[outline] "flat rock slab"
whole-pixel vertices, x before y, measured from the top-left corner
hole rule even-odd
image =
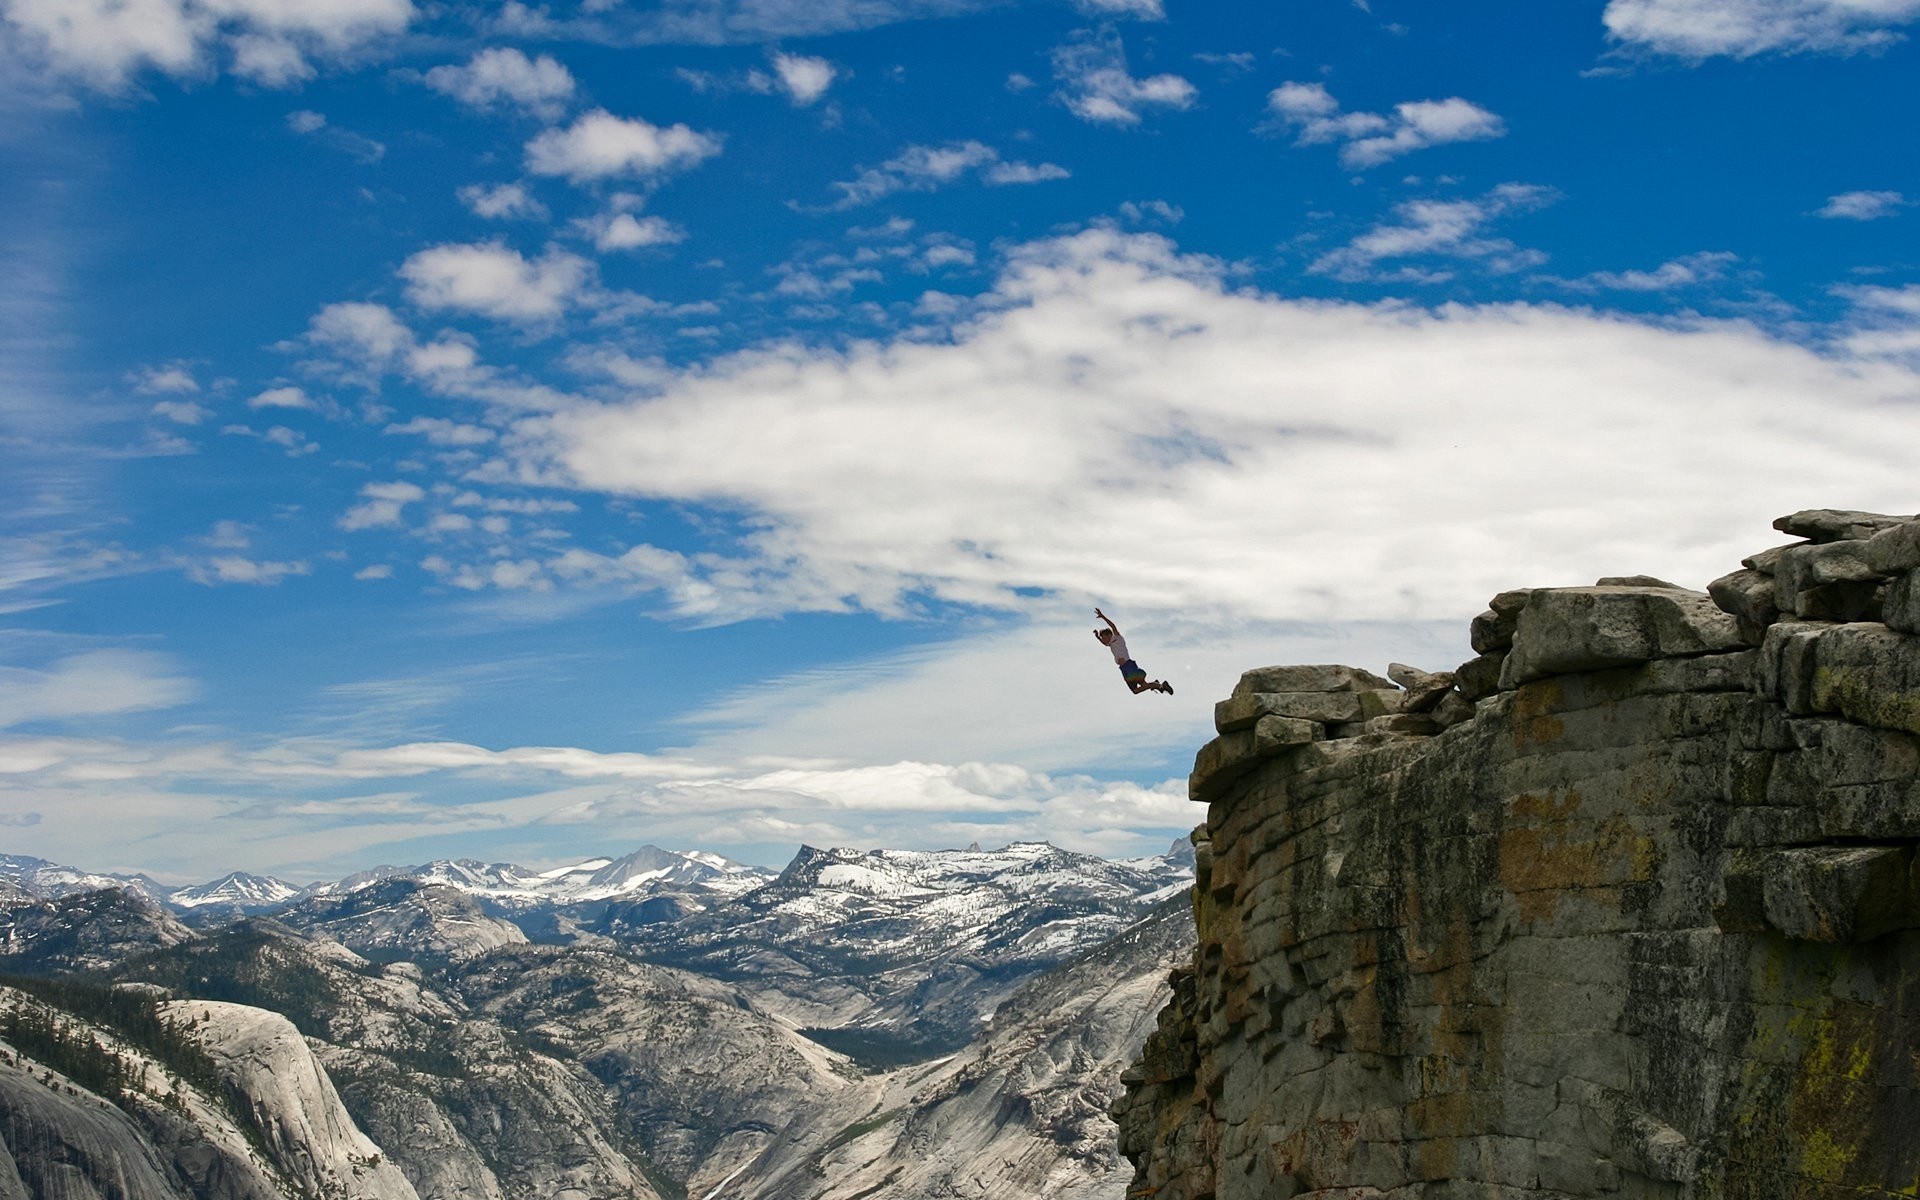
[[[1734,650],[1746,645],[1735,618],[1721,611],[1707,594],[1682,588],[1595,587],[1535,589],[1519,616],[1514,642],[1503,667],[1500,683],[1502,690],[1553,675],[1602,669],[1658,659]]]
[[[1349,692],[1391,689],[1395,686],[1392,681],[1358,668],[1341,665],[1283,665],[1259,668],[1244,673],[1234,690],[1234,697],[1257,693]]]
[[[1773,521],[1774,528],[1792,535],[1821,543],[1868,538],[1881,531],[1913,520],[1913,516],[1880,514],[1853,510],[1812,509],[1800,511]]]

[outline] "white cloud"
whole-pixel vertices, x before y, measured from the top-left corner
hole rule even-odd
[[[143,71],[154,70],[177,77],[199,76],[215,68],[219,48],[225,48],[229,70],[264,86],[287,86],[314,76],[310,59],[341,61],[376,40],[403,32],[416,14],[410,0],[2,0],[0,13],[25,50],[56,74],[104,91],[123,91]]]
[[[362,302],[341,302],[325,306],[310,322],[306,337],[309,342],[374,366],[385,366],[414,343],[412,331],[389,309],[381,305]]]
[[[153,414],[182,425],[199,425],[213,415],[213,411],[198,403],[191,401],[173,401],[163,400],[155,403],[150,410]]]
[[[490,186],[477,184],[467,185],[459,189],[458,196],[462,203],[477,216],[487,219],[516,219],[545,220],[549,211],[520,183],[506,183]]]
[[[247,400],[248,407],[256,410],[264,408],[284,408],[312,410],[317,407],[315,403],[301,388],[294,386],[283,386],[264,391]]]
[[[590,261],[551,247],[538,259],[530,260],[498,242],[467,244],[445,244],[414,253],[398,271],[409,282],[408,298],[421,308],[462,310],[512,322],[536,322],[554,319],[579,300],[582,290],[593,278]]]
[[[685,231],[665,219],[655,216],[638,217],[630,213],[622,212],[582,221],[580,226],[593,239],[597,249],[604,252],[636,249],[653,246],[676,244],[686,239]]]
[[[97,650],[66,657],[45,668],[0,667],[0,729],[32,722],[57,721],[171,707],[191,699],[197,690],[191,680],[179,674],[169,657],[149,651]]]
[[[1666,326],[1606,313],[1527,305],[1440,308],[1303,302],[1230,289],[1218,265],[1177,255],[1164,239],[1101,230],[1025,248],[971,320],[943,339],[855,345],[837,352],[778,345],[725,357],[627,404],[586,405],[522,426],[529,472],[548,479],[560,470],[587,491],[654,498],[747,514],[746,531],[727,552],[687,555],[641,545],[626,559],[575,560],[573,578],[659,591],[670,608],[707,619],[796,610],[910,612],[925,599],[1024,610],[1021,588],[1201,621],[1405,619],[1412,614],[1469,614],[1503,586],[1587,582],[1600,574],[1646,572],[1698,585],[1769,541],[1768,515],[1833,502],[1897,512],[1912,507],[1907,448],[1920,433],[1920,414],[1889,401],[1914,390],[1912,373],[1826,357],[1735,323]],[[1784,461],[1793,472],[1757,471],[1753,464]]]
[[[1345,112],[1322,83],[1288,82],[1271,91],[1267,107],[1274,120],[1297,133],[1296,145],[1344,142],[1339,155],[1343,166],[1361,171],[1411,152],[1447,143],[1495,139],[1506,135],[1505,123],[1495,114],[1459,97],[1408,102],[1396,105],[1391,116],[1362,112]]]
[[[442,65],[425,72],[424,81],[430,87],[470,107],[485,109],[507,103],[549,121],[561,118],[576,89],[575,80],[565,66],[547,54],[532,59],[517,48],[490,48],[476,53],[465,66]]]
[[[1321,256],[1310,267],[1310,271],[1354,280],[1369,277],[1381,261],[1426,256],[1437,256],[1475,260],[1495,272],[1511,272],[1539,265],[1545,259],[1539,252],[1521,249],[1507,239],[1488,236],[1483,230],[1491,221],[1506,214],[1530,212],[1553,202],[1558,196],[1550,188],[1511,183],[1496,187],[1479,198],[1447,201],[1427,199],[1404,202],[1394,207],[1399,222],[1375,227],[1341,248]]]
[[[563,176],[576,183],[627,176],[646,178],[693,166],[721,152],[718,136],[694,131],[683,123],[661,128],[640,118],[619,118],[601,108],[580,116],[569,128],[547,130],[526,143],[527,168],[536,175]]]
[[[1608,290],[1655,292],[1700,285],[1723,278],[1728,268],[1739,262],[1739,257],[1729,252],[1701,252],[1670,260],[1649,271],[1595,272],[1577,279],[1557,281],[1564,286],[1583,291]]]
[[[310,564],[305,561],[258,561],[235,555],[228,555],[190,564],[187,569],[188,576],[196,582],[209,586],[232,583],[275,586],[289,576],[303,576],[310,573]]]
[[[1869,221],[1892,216],[1910,203],[1899,191],[1848,191],[1829,197],[1825,205],[1814,214],[1822,218]]]
[[[1185,78],[1167,72],[1142,79],[1130,75],[1123,46],[1116,34],[1087,32],[1053,50],[1053,72],[1062,89],[1056,94],[1072,113],[1089,122],[1130,126],[1140,122],[1143,108],[1190,109],[1197,99],[1197,89]]]
[[[418,416],[405,423],[388,425],[383,432],[387,434],[395,434],[424,436],[431,444],[452,447],[468,447],[489,444],[497,438],[493,431],[482,426],[460,423],[444,418]]]
[[[390,565],[382,564],[373,564],[354,572],[353,578],[358,581],[369,581],[384,580],[392,577],[393,569]]]
[[[836,77],[836,71],[830,62],[823,58],[780,53],[775,53],[771,61],[780,86],[794,105],[802,107],[809,106],[818,101],[830,88]]]
[[[1896,27],[1920,19],[1920,0],[1610,0],[1601,18],[1610,38],[1624,47],[1699,61],[1714,56],[1745,58],[1768,53],[1830,52],[1850,53],[1884,46],[1902,38]]]
[[[417,485],[402,481],[389,483],[368,483],[361,488],[361,494],[366,500],[345,512],[337,523],[340,529],[351,532],[369,528],[400,526],[405,505],[422,500],[426,492]]]
[[[367,165],[377,163],[384,157],[386,149],[384,144],[355,132],[331,125],[324,114],[310,110],[296,110],[287,115],[286,122],[289,129],[298,134],[314,138],[331,148],[346,154]]]
[[[1075,0],[1076,7],[1089,16],[1097,18],[1106,17],[1131,17],[1137,19],[1158,21],[1166,19],[1162,0]]]
[[[1054,163],[1031,164],[1018,161],[1011,162],[1001,161],[986,167],[982,174],[982,181],[994,186],[1018,185],[1059,180],[1071,178],[1071,171]]]
[[[935,146],[910,145],[880,166],[862,169],[854,179],[836,182],[831,185],[841,196],[830,208],[837,210],[865,204],[902,191],[931,191],[975,171],[984,182],[993,185],[1027,184],[1071,177],[1066,169],[1050,163],[1034,164],[1004,161],[997,150],[981,142],[971,140]]]
[[[140,372],[134,378],[136,390],[143,393],[177,394],[200,392],[200,387],[191,370],[183,364],[171,364],[164,367],[149,368]]]
[[[1842,343],[1848,353],[1871,359],[1882,359],[1903,364],[1920,372],[1920,285],[1908,285],[1902,288],[1863,286],[1837,288],[1836,292],[1854,306]]]

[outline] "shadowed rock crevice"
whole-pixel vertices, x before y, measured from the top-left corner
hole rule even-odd
[[[1163,1200],[1264,1200],[1271,1197],[1729,1197],[1913,1195],[1920,1186],[1920,552],[1920,519],[1817,509],[1775,523],[1802,541],[1756,554],[1703,594],[1643,576],[1501,593],[1469,630],[1476,657],[1448,674],[1393,666],[1392,683],[1351,667],[1277,667],[1250,671],[1215,714],[1220,735],[1198,753],[1189,791],[1209,809],[1195,836],[1197,946],[1115,1109],[1136,1195]]]

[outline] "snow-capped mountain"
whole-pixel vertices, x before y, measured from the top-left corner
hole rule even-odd
[[[728,903],[675,920],[644,923],[612,932],[649,959],[736,981],[761,1006],[808,1028],[838,1031],[827,1043],[882,1056],[923,1053],[964,1044],[1019,983],[1130,927],[1156,904],[1191,885],[1192,849],[1182,843],[1162,857],[1116,863],[1037,842],[1013,844],[998,850],[916,851],[803,848],[777,879]]]
[[[301,894],[302,889],[273,877],[256,875],[241,871],[234,871],[218,880],[173,891],[167,895],[167,901],[177,908],[194,909],[209,907],[228,908],[251,913],[275,908]]]
[[[640,897],[664,891],[705,898],[713,902],[732,898],[758,887],[774,877],[774,871],[737,863],[715,854],[698,851],[674,852],[647,845],[617,860],[602,857],[539,872],[510,863],[484,863],[474,859],[440,860],[413,867],[381,866],[311,890],[316,896],[339,896],[395,878],[451,887],[510,911],[558,905],[575,905]]]
[[[45,899],[61,899],[69,896],[111,888],[131,889],[153,900],[165,902],[167,889],[144,874],[106,874],[89,872],[35,857],[0,854],[0,881],[12,883],[33,896]]]

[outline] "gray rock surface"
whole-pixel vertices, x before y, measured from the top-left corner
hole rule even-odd
[[[1513,643],[1502,670],[1501,688],[1508,689],[1553,675],[1602,669],[1669,657],[1727,651],[1746,644],[1736,624],[1706,594],[1671,588],[1598,586],[1534,590],[1519,615]]]
[[[1438,733],[1347,731],[1262,757],[1241,730],[1202,750],[1190,786],[1208,805],[1195,886],[1197,944],[1116,1108],[1123,1149],[1137,1169],[1128,1194],[1162,1200],[1557,1197],[1717,1198],[1894,1196],[1920,1182],[1914,997],[1920,994],[1920,636],[1879,623],[1839,623],[1745,609],[1746,636],[1696,592],[1636,585],[1523,591],[1501,680],[1462,668]],[[1894,588],[1876,572],[1908,570],[1890,546],[1910,519],[1818,510],[1779,523],[1820,550],[1754,556],[1747,570],[1762,580],[1791,568],[1819,588]]]

